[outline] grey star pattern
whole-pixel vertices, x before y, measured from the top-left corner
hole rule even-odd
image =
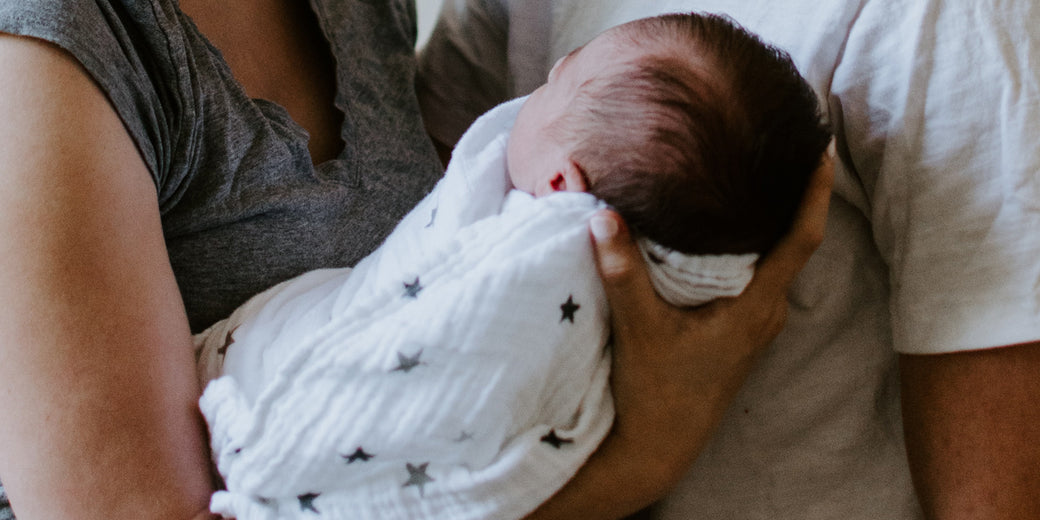
[[[398,359],[398,366],[392,369],[391,372],[400,371],[407,373],[421,364],[420,358],[423,351],[421,348],[417,353],[412,356],[407,356],[400,352],[397,353]]]
[[[411,283],[404,283],[405,291],[403,297],[417,298],[418,293],[424,288],[421,285],[418,277]]]
[[[573,295],[569,295],[567,301],[559,306],[561,307],[562,315],[560,321],[568,320],[572,323],[574,323],[575,314],[580,307],[581,306],[573,302]]]
[[[351,464],[357,461],[367,462],[370,459],[374,457],[374,454],[366,453],[360,445],[353,454],[347,455],[341,455],[347,462],[347,464]]]
[[[321,494],[312,493],[308,493],[303,495],[299,495],[297,498],[299,502],[301,511],[309,511],[320,514],[320,511],[315,508],[313,501]]]
[[[452,441],[458,443],[464,442],[470,440],[474,438],[473,434],[469,432],[463,430],[457,438]]]
[[[406,468],[409,474],[409,479],[401,486],[404,487],[415,486],[419,488],[420,497],[424,497],[424,486],[430,482],[435,480],[427,475],[426,471],[429,464],[428,462],[415,466],[410,463],[406,463]]]
[[[551,429],[549,433],[541,438],[540,440],[551,445],[556,449],[560,449],[563,444],[569,444],[574,442],[574,440],[560,437],[558,435],[555,431],[555,429]]]
[[[428,228],[432,227],[435,221],[437,213],[437,209],[436,207],[432,209],[429,222],[427,223],[425,227]]]

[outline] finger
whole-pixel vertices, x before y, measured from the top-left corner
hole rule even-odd
[[[597,265],[611,310],[615,332],[625,334],[640,323],[649,323],[648,314],[658,303],[656,294],[650,281],[646,266],[637,246],[620,216],[613,211],[603,210],[594,215],[589,224]]]
[[[808,260],[823,239],[832,191],[834,174],[835,144],[833,140],[820,160],[820,164],[811,177],[801,204],[792,224],[792,231],[787,235],[792,239],[789,243],[801,253],[804,260]]]
[[[821,158],[819,166],[812,175],[790,230],[759,263],[754,278],[745,292],[749,293],[759,293],[761,297],[783,298],[799,273],[823,239],[831,194],[833,179],[834,155],[834,140]]]

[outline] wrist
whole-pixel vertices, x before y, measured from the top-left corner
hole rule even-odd
[[[727,408],[726,404],[730,401],[725,391],[702,384],[697,392],[691,392],[665,384],[658,384],[653,387],[653,392],[649,399],[627,400],[623,403],[618,403],[614,426],[604,444],[609,441],[621,461],[640,460],[640,467],[631,470],[643,473],[647,484],[657,488],[657,497],[662,496],[684,477],[716,429]]]
[[[631,484],[637,490],[639,495],[649,497],[644,506],[664,497],[679,481],[686,473],[699,453],[701,443],[694,441],[688,433],[663,433],[670,430],[657,430],[652,422],[647,422],[644,426],[634,425],[627,427],[616,425],[601,447],[605,455],[613,459],[613,464],[630,477]]]
[[[682,474],[681,466],[651,450],[638,438],[630,438],[619,433],[615,427],[573,478],[549,500],[528,516],[524,520],[548,520],[581,518],[593,520],[611,520],[624,518],[641,510],[663,497]]]

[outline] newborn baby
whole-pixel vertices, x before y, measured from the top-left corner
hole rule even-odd
[[[444,179],[356,269],[315,270],[260,294],[196,338],[201,379],[207,386],[200,405],[209,425],[214,458],[228,489],[213,495],[212,511],[242,520],[324,516],[330,518],[520,518],[564,485],[605,437],[614,417],[608,382],[609,314],[587,231],[588,219],[606,203],[618,210],[638,235],[658,292],[678,305],[695,305],[717,297],[738,295],[751,279],[755,259],[786,230],[808,178],[830,137],[820,125],[815,98],[786,57],[723,18],[688,14],[640,20],[611,29],[556,63],[544,86],[528,97],[505,103],[479,118],[459,141]],[[772,102],[744,102],[737,87],[747,81],[769,85]],[[735,60],[757,71],[753,78],[730,62]]]

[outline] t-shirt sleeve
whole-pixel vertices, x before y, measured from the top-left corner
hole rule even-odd
[[[914,2],[904,10],[885,9],[888,2],[867,2],[851,31],[843,57],[836,68],[832,86],[832,110],[837,112],[848,165],[855,170],[870,201],[869,212],[877,247],[889,267],[894,348],[903,353],[938,353],[1017,344],[1040,339],[1040,146],[1040,32],[1040,9],[1031,2],[1007,2],[991,8],[954,2]]]
[[[162,12],[163,6],[152,2],[100,2],[80,0],[43,0],[31,2],[0,2],[0,32],[36,38],[55,44],[73,56],[82,66],[109,99],[138,148],[157,185],[162,186],[171,153],[173,129],[178,123],[170,114],[190,104],[172,94],[182,82],[171,62],[169,38],[175,37],[164,30],[165,21],[174,15],[172,11]],[[162,92],[156,90],[156,85],[170,86]]]

